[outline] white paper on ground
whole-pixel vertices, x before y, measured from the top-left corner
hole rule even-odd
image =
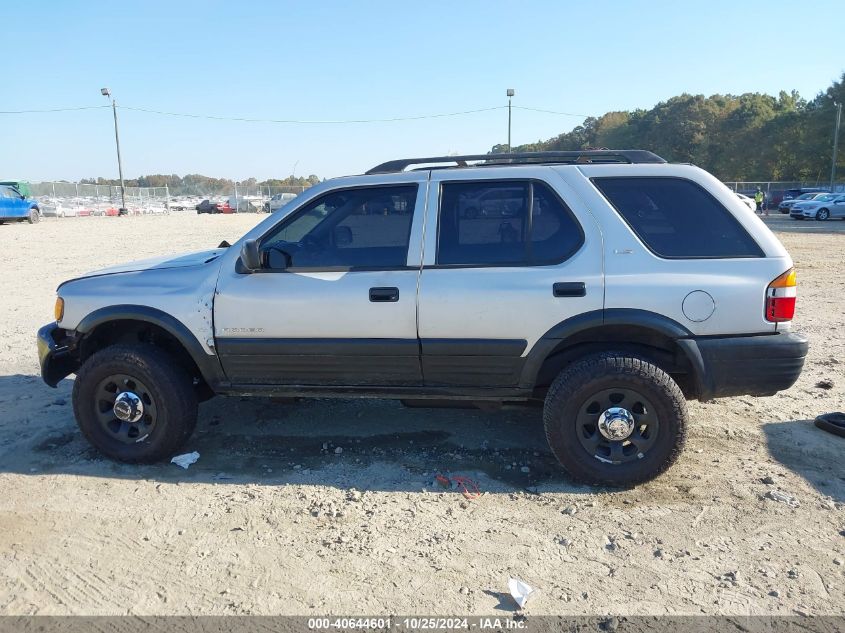
[[[520,608],[524,607],[530,597],[536,590],[520,579],[513,578],[509,578],[508,583],[508,588],[511,595]]]
[[[188,467],[198,461],[200,454],[195,451],[193,452],[184,454],[176,456],[171,459],[171,463],[176,464],[184,469],[188,469]]]

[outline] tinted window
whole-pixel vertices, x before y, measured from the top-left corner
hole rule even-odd
[[[650,250],[659,256],[668,258],[729,257],[761,257],[764,253],[728,210],[700,186],[688,180],[673,178],[634,177],[630,178],[596,178],[592,181],[611,203]]]
[[[340,267],[398,267],[406,264],[410,231],[417,191],[417,185],[348,189],[330,193],[315,200],[287,220],[261,241],[261,249],[265,256],[265,264],[270,268],[297,267],[315,268]]]
[[[583,233],[572,215],[560,199],[543,183],[531,181],[480,181],[467,183],[443,183],[441,193],[437,263],[447,265],[531,265],[559,263],[576,251],[583,241]]]

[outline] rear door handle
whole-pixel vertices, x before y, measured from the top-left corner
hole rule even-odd
[[[396,287],[375,287],[369,289],[369,298],[370,302],[397,302],[399,299],[399,289]]]
[[[586,295],[586,287],[584,282],[558,282],[553,284],[553,293],[554,297],[582,297]]]

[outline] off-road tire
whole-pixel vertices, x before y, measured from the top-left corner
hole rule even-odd
[[[676,382],[663,370],[647,359],[623,353],[607,352],[586,357],[573,363],[561,372],[551,386],[546,397],[543,415],[546,436],[553,454],[573,478],[588,484],[628,487],[655,478],[671,466],[682,451],[686,438],[687,416],[686,400]],[[642,394],[652,405],[659,424],[654,444],[635,460],[619,463],[606,463],[587,451],[576,433],[582,431],[577,419],[594,395],[611,389],[625,389]]]
[[[112,345],[95,353],[79,368],[73,389],[73,411],[79,427],[86,439],[101,452],[111,458],[128,463],[152,463],[172,456],[192,434],[197,421],[197,399],[190,375],[165,352],[151,345]],[[131,376],[145,385],[154,402],[156,415],[153,426],[149,434],[131,443],[123,443],[114,438],[101,423],[98,413],[98,386],[110,377],[118,374]]]

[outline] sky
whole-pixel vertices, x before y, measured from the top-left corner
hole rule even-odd
[[[606,111],[645,108],[683,92],[699,94],[796,91],[810,99],[842,75],[845,59],[837,38],[804,30],[797,38],[795,2],[774,0],[603,1],[483,0],[405,2],[370,0],[337,2],[148,0],[137,2],[55,0],[23,3],[0,0],[6,34],[0,41],[5,79],[0,95],[0,112],[90,107],[85,110],[0,115],[0,179],[51,180],[117,176],[112,113],[99,88],[108,87],[117,100],[124,173],[127,179],[150,173],[195,173],[238,180],[316,174],[324,178],[362,172],[384,160],[455,153],[486,153],[494,144],[507,142],[507,88],[513,88],[512,145],[550,138]],[[211,117],[309,121],[342,121],[416,117],[497,108],[469,114],[404,121],[361,123],[269,123],[169,116],[127,109],[138,108]],[[831,16],[841,13],[841,0],[804,0],[800,15]],[[570,113],[578,116],[537,112],[523,107]]]

